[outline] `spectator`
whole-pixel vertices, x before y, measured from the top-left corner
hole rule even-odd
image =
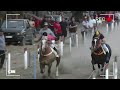
[[[63,17],[62,20],[60,23],[62,31],[62,37],[63,43],[65,40],[66,35],[67,37],[67,29],[66,31],[67,27],[67,23]]]
[[[54,21],[51,17],[49,21],[48,20],[49,26],[49,27],[55,35],[54,26]]]
[[[71,22],[69,24],[69,31],[72,41],[72,46],[74,46],[76,42],[74,41],[76,41],[75,37],[76,38],[77,24],[75,21],[75,18],[73,17],[71,17]]]
[[[47,17],[45,15],[41,23],[41,28],[45,27],[44,26],[44,23],[47,22]]]
[[[90,32],[91,34],[92,32],[93,29],[95,32],[96,28],[96,21],[92,15],[91,18],[89,20]]]
[[[83,28],[84,29],[80,29],[82,30],[81,32],[83,39],[84,37],[84,33],[87,34],[89,27],[89,23],[87,17],[84,17],[82,24]]]
[[[4,35],[2,29],[0,29],[0,69],[4,68],[3,67],[4,62],[5,58],[5,52],[6,48]]]
[[[33,35],[36,39],[36,31],[35,22],[32,17],[29,22],[31,27],[32,29],[33,27]]]
[[[54,28],[57,39],[58,40],[56,41],[61,40],[62,32],[60,24],[58,19],[57,18],[54,24]]]

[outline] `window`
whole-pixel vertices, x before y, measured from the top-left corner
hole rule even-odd
[[[24,21],[20,20],[8,20],[7,23],[7,28],[24,28],[25,26],[24,25]],[[6,26],[6,21],[4,21],[1,27],[1,28],[5,28]]]

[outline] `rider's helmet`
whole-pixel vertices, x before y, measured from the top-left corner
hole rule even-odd
[[[98,37],[100,34],[101,33],[97,30],[95,33],[96,36]]]
[[[46,22],[45,21],[44,26],[48,26],[48,23]]]

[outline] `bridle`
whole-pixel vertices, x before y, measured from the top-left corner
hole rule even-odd
[[[53,53],[53,49],[50,47],[51,52],[47,54],[43,54],[42,51],[43,53],[43,47],[42,49],[43,42],[41,40],[41,55],[44,56],[48,56],[52,54]],[[46,44],[44,48],[46,52],[46,49],[47,51]],[[43,43],[48,43],[47,39],[46,42]],[[48,45],[47,47],[49,47]]]
[[[100,40],[99,38],[94,38],[93,42],[94,40],[94,54],[97,55],[102,55],[104,53],[103,50],[101,52],[97,53],[95,51],[100,48],[101,45]]]

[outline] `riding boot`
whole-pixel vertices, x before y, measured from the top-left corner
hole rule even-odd
[[[106,63],[109,63],[109,54],[110,53],[106,52]]]
[[[53,49],[57,52],[59,51],[54,47]]]
[[[55,57],[59,57],[58,52],[58,51],[54,46],[53,50],[54,48],[54,54],[57,56]]]
[[[103,42],[102,47],[104,53],[105,55],[107,51],[109,54],[109,50],[105,43],[104,44]]]

